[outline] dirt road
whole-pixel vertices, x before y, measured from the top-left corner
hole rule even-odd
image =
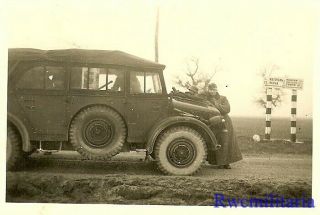
[[[18,202],[62,202],[95,203],[144,204],[204,205],[212,205],[212,196],[216,193],[222,193],[227,196],[234,197],[261,197],[270,192],[290,198],[306,196],[311,197],[312,160],[310,155],[292,155],[288,154],[262,155],[244,155],[244,160],[232,165],[232,170],[219,169],[210,165],[204,165],[201,171],[194,176],[183,177],[169,176],[163,176],[157,169],[154,161],[144,161],[144,153],[123,153],[106,162],[100,162],[84,160],[75,152],[65,152],[51,155],[34,155],[25,171],[13,173],[7,173],[7,201]]]

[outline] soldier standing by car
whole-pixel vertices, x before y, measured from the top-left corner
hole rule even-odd
[[[231,119],[228,115],[230,111],[230,105],[226,97],[219,94],[217,88],[217,84],[213,83],[208,86],[208,93],[205,95],[208,101],[218,109],[223,117],[225,121],[225,125],[227,130],[228,130],[228,141],[224,144],[222,146],[219,150],[215,152],[215,159],[216,163],[215,164],[219,166],[219,168],[231,169],[230,163],[233,163],[242,159],[242,155],[239,148],[237,141],[236,135],[234,130],[233,127]]]

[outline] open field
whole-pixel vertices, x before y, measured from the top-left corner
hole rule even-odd
[[[297,119],[297,140],[304,143],[293,143],[289,141],[290,137],[290,118],[276,118],[272,119],[272,129],[271,138],[275,139],[270,142],[261,141],[257,143],[253,141],[252,136],[255,134],[259,134],[261,139],[264,139],[265,119],[263,118],[254,118],[236,117],[232,117],[234,127],[238,138],[238,142],[242,153],[249,154],[307,154],[312,155],[312,128],[313,124],[311,119]]]
[[[255,134],[259,134],[262,138],[264,137],[265,123],[265,118],[258,118],[236,117],[231,117],[238,136],[251,137]],[[274,118],[271,122],[272,129],[271,134],[271,138],[282,139],[290,139],[290,118]],[[300,118],[302,119],[297,119],[297,139],[302,141],[307,140],[309,141],[312,140],[312,119],[304,119]]]
[[[254,142],[251,137],[239,136],[238,137],[238,141],[241,152],[245,154],[263,154],[267,155],[280,154],[303,154],[312,155],[312,140],[306,140],[302,143],[293,143],[288,141],[282,140],[275,140],[268,142],[264,141],[258,142]]]

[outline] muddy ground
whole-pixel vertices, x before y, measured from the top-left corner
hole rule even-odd
[[[144,154],[135,152],[123,153],[106,162],[101,162],[84,160],[75,152],[66,152],[49,155],[37,154],[33,155],[28,165],[24,171],[7,173],[7,189],[6,202],[44,202],[67,203],[97,203],[120,204],[197,205],[213,205],[213,194],[220,193],[227,197],[246,198],[254,197],[261,198],[270,193],[282,195],[286,198],[292,198],[311,197],[312,165],[311,148],[303,150],[309,146],[303,145],[295,145],[285,150],[272,152],[273,146],[260,145],[265,149],[258,150],[259,145],[251,145],[246,144],[243,160],[232,165],[232,169],[228,170],[217,168],[208,164],[204,165],[200,172],[194,176],[179,177],[173,176],[164,176],[159,172],[154,161],[144,161]],[[282,145],[283,149],[289,145]],[[292,150],[295,146],[296,150]]]

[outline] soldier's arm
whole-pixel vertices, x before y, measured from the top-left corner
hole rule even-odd
[[[222,114],[228,114],[230,111],[230,105],[226,97],[222,97],[218,102],[218,100],[214,101],[214,104],[216,107],[221,113]]]

